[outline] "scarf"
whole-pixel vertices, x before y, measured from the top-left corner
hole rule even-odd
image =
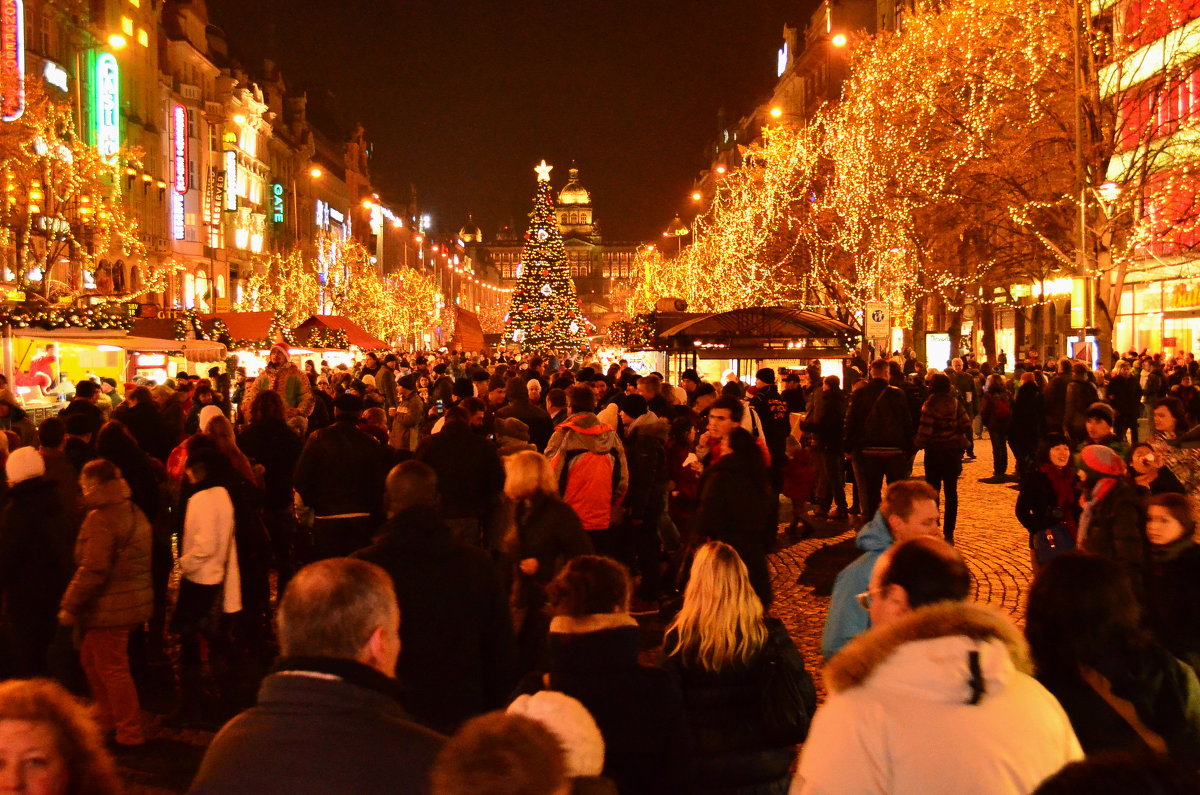
[[[1055,498],[1055,504],[1062,509],[1064,515],[1063,522],[1067,527],[1072,537],[1076,537],[1078,528],[1074,513],[1074,509],[1076,502],[1076,480],[1073,469],[1069,466],[1065,467],[1057,467],[1048,461],[1041,465],[1040,470],[1047,478],[1051,485]]]

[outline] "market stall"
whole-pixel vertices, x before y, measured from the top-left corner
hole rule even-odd
[[[224,345],[229,355],[237,358],[238,366],[244,367],[249,376],[256,376],[267,364],[270,348],[276,344],[283,344],[293,348],[295,340],[293,331],[278,313],[267,311],[254,312],[231,312],[197,315],[202,335]]]
[[[322,360],[334,367],[343,364],[350,366],[355,358],[365,352],[391,351],[391,346],[370,334],[348,318],[334,315],[314,315],[297,326],[294,334],[296,346],[305,350],[301,358],[308,358],[307,354],[312,354],[314,359]]]
[[[684,369],[696,369],[704,380],[719,381],[731,370],[739,379],[753,383],[753,375],[760,367],[799,368],[818,360],[824,374],[842,374],[843,358],[852,355],[859,332],[852,327],[825,314],[782,307],[753,307],[718,313],[660,312],[639,316],[622,328],[622,347],[629,352],[658,353],[658,368],[669,379],[676,379]]]

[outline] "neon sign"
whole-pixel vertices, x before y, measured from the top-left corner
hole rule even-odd
[[[274,183],[272,187],[272,199],[273,221],[276,225],[284,223],[284,186],[280,183]]]
[[[185,194],[188,190],[188,130],[187,109],[181,104],[175,104],[172,109],[173,127],[173,148],[174,182],[175,191],[180,194]]]
[[[22,116],[25,108],[25,41],[23,0],[0,0],[0,73],[8,84],[16,86],[14,95],[0,98],[1,119],[5,122],[15,121]]]
[[[119,104],[119,68],[115,57],[110,53],[101,53],[97,58],[95,64],[95,112],[96,144],[99,154],[109,162],[117,155],[120,147]]]
[[[229,149],[225,151],[225,210],[230,211],[236,211],[238,207],[238,181],[237,154],[235,150]]]

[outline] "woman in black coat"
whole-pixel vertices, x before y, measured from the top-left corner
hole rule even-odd
[[[570,559],[593,552],[591,543],[575,511],[558,496],[554,475],[548,460],[541,453],[529,450],[514,454],[506,460],[504,535],[502,543],[502,568],[505,585],[509,590],[517,641],[519,670],[523,673],[532,670],[542,661],[550,621],[545,612],[545,587]]]
[[[749,432],[740,427],[734,429],[722,442],[723,456],[703,473],[700,484],[700,504],[693,521],[693,535],[697,538],[723,541],[733,547],[746,565],[751,584],[766,608],[773,599],[766,556],[774,544],[778,529],[778,503],[772,491],[762,452]]]
[[[1022,373],[1022,381],[1016,392],[1013,403],[1011,421],[1009,427],[1008,442],[1016,463],[1017,473],[1022,477],[1035,467],[1034,458],[1040,441],[1046,432],[1046,407],[1043,395],[1037,384],[1034,372]]]
[[[764,617],[761,603],[751,587],[745,566],[730,545],[710,541],[696,553],[681,611],[666,632],[661,666],[676,678],[683,693],[691,739],[696,782],[693,792],[714,795],[783,795],[788,789],[795,744],[804,742],[816,703],[815,688],[801,656],[778,619]]]
[[[261,466],[264,489],[262,519],[270,538],[277,575],[277,592],[282,594],[298,565],[297,552],[295,548],[295,522],[293,508],[293,474],[303,446],[299,437],[291,430],[285,419],[285,407],[278,393],[272,390],[262,390],[257,393],[248,411],[249,423],[236,440],[238,447],[256,468]]]
[[[1188,499],[1181,494],[1165,493],[1150,497],[1146,503],[1146,536],[1150,546],[1151,562],[1147,572],[1147,615],[1149,625],[1157,640],[1173,654],[1200,673],[1200,548],[1195,539],[1196,526]]]
[[[1035,538],[1039,533],[1062,524],[1073,542],[1076,536],[1080,511],[1077,488],[1078,482],[1072,462],[1070,442],[1065,435],[1055,433],[1047,436],[1041,443],[1034,464],[1023,476],[1016,505],[1016,517],[1029,533],[1032,559],[1035,572],[1039,567],[1035,552]]]
[[[6,471],[10,487],[0,507],[0,604],[4,605],[10,631],[9,666],[0,676],[26,677],[47,675],[47,654],[57,631],[59,602],[74,571],[73,560],[74,531],[57,497],[55,484],[44,476],[44,465],[38,452],[31,447],[17,449],[7,458]]]
[[[593,716],[605,742],[604,776],[613,779],[622,795],[657,795],[689,792],[692,785],[692,762],[686,718],[678,684],[664,670],[639,664],[641,629],[628,611],[631,587],[627,569],[612,559],[586,554],[570,561],[547,587],[547,600],[552,616],[549,639],[549,662],[544,672],[527,675],[518,692],[531,693],[544,689],[560,691],[580,701]]]

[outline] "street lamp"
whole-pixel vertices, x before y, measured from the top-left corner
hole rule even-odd
[[[677,242],[677,256],[681,253],[682,245],[682,238],[691,232],[687,225],[683,223],[678,212],[663,234],[666,237],[675,237]]]
[[[124,35],[113,33],[106,39],[109,46],[115,49],[122,49],[127,46],[128,41]]]
[[[697,202],[702,199],[702,195],[700,191],[694,191],[691,195],[692,200]]]
[[[769,113],[772,118],[778,119],[783,116],[783,109],[779,106],[775,106],[770,109]]]
[[[838,33],[831,37],[830,42],[834,47],[844,47],[848,43],[848,39],[846,35],[842,33]]]
[[[314,166],[310,171],[310,176],[315,179],[316,178],[320,178],[323,174],[322,170]]]

